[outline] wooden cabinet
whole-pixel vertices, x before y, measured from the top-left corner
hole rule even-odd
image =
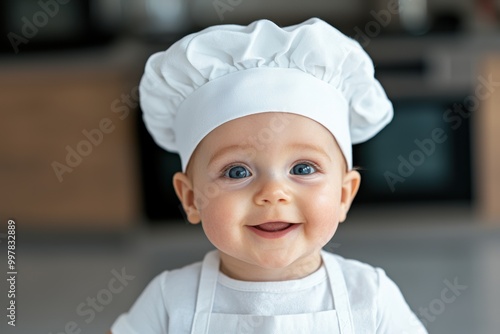
[[[118,67],[102,66],[83,66],[75,64],[56,64],[44,65],[40,62],[34,64],[3,64],[0,69],[0,216],[2,220],[15,219],[19,228],[53,227],[60,228],[123,228],[136,223],[139,210],[137,145],[134,124],[137,102],[136,82]]]
[[[475,171],[476,196],[478,208],[481,217],[491,224],[500,225],[500,54],[490,57],[485,61],[481,73],[482,78],[481,85],[476,88],[476,96],[481,99],[480,104],[481,106],[475,118],[474,136],[475,140]]]

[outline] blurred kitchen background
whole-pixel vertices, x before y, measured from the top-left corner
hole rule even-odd
[[[320,17],[358,41],[373,58],[377,76],[395,105],[394,121],[372,141],[354,147],[354,163],[360,167],[363,179],[361,190],[348,218],[325,249],[384,268],[399,286],[412,308],[431,333],[499,333],[500,323],[500,97],[500,1],[496,0],[308,0],[0,0],[0,118],[0,266],[7,276],[7,220],[16,221],[17,309],[16,328],[7,325],[7,283],[1,279],[2,333],[105,333],[119,314],[126,311],[151,278],[165,269],[172,269],[201,259],[211,247],[199,227],[187,224],[171,186],[171,176],[181,167],[177,156],[158,149],[143,127],[137,89],[147,56],[166,48],[184,35],[214,24],[247,24],[258,18],[270,18],[280,25],[296,24],[311,17]],[[130,276],[119,292],[108,285],[119,272]]]

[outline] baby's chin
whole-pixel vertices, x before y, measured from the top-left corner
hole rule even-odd
[[[267,254],[251,257],[237,259],[226,254],[221,254],[221,271],[228,276],[236,279],[248,281],[279,281],[297,279],[305,277],[314,272],[320,267],[322,262],[320,249],[302,256],[293,255],[286,251],[281,252],[275,251],[263,252]]]

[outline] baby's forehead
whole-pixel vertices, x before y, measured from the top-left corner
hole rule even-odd
[[[219,140],[226,141],[231,137],[237,138],[241,136],[240,140],[248,139],[249,142],[253,142],[258,141],[269,145],[273,144],[273,139],[280,137],[284,140],[289,139],[294,140],[295,138],[310,139],[314,140],[318,136],[335,136],[327,128],[317,121],[303,115],[289,112],[271,111],[265,111],[240,117],[224,122],[207,133],[206,138],[215,137]]]
[[[208,155],[221,150],[227,153],[243,154],[248,151],[256,152],[274,151],[282,149],[289,151],[317,151],[329,156],[343,155],[334,135],[326,127],[314,120],[298,114],[283,112],[263,112],[242,117],[223,123],[208,133],[201,141],[196,152],[201,150]]]

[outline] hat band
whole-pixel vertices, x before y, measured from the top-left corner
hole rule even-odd
[[[187,97],[179,107],[174,126],[176,145],[181,158],[183,171],[185,171],[190,158],[196,147],[205,136],[219,126],[231,120],[253,114],[268,112],[289,112],[310,118],[318,122],[328,129],[336,139],[347,162],[348,168],[352,168],[352,152],[349,128],[348,104],[342,94],[331,85],[317,78],[298,69],[286,68],[254,68],[234,72],[219,78],[214,79],[203,85]]]

